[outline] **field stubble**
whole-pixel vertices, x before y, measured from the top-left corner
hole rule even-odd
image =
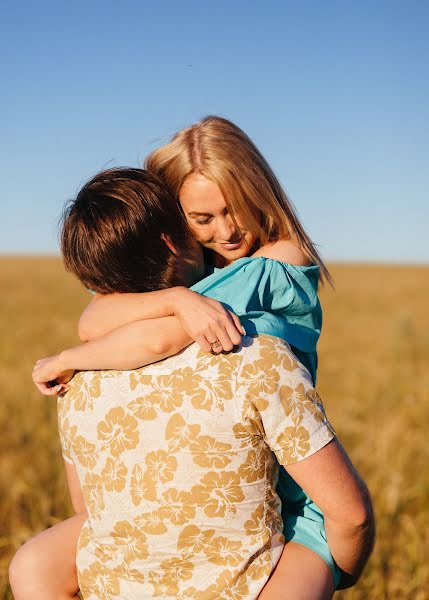
[[[336,285],[335,293],[326,287],[321,293],[325,319],[319,350],[320,361],[318,387],[339,436],[369,487],[375,504],[378,531],[375,550],[363,577],[355,588],[336,594],[338,600],[429,599],[429,530],[428,526],[429,482],[427,430],[429,401],[429,320],[428,316],[429,268],[355,265],[332,265]],[[51,258],[18,258],[0,257],[0,280],[1,290],[0,386],[3,401],[0,406],[0,599],[12,598],[7,583],[7,566],[14,552],[28,537],[71,514],[56,427],[56,406],[54,400],[41,397],[31,383],[30,373],[36,359],[56,352],[77,342],[76,327],[78,317],[89,296],[72,277],[64,273],[60,260]]]

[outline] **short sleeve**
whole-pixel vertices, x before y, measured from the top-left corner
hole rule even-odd
[[[307,458],[322,448],[334,438],[335,432],[328,420],[321,399],[313,386],[310,374],[297,360],[286,343],[281,340],[262,336],[253,340],[252,346],[247,349],[241,365],[237,383],[237,400],[241,404],[242,426],[250,435],[262,437],[267,445],[275,454],[279,463],[285,466]]]

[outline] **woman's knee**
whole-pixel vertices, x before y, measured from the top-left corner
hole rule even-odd
[[[27,598],[40,586],[41,569],[40,569],[42,558],[33,546],[30,540],[24,544],[15,554],[9,566],[9,580],[15,599],[16,600]]]

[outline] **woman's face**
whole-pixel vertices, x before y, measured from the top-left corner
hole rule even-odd
[[[238,215],[233,215],[238,227],[236,227],[229,213],[223,196],[217,184],[199,174],[191,174],[185,180],[179,192],[179,199],[190,228],[199,242],[204,246],[212,250],[223,257],[228,264],[240,258],[248,256],[256,240],[255,236],[243,226]]]

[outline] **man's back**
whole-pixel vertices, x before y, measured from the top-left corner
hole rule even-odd
[[[303,459],[324,446],[334,436],[306,371],[297,363],[287,344],[275,338],[263,336],[244,340],[245,345],[235,354],[214,356],[201,353],[194,344],[178,355],[156,364],[128,372],[79,373],[73,381],[70,392],[59,401],[59,421],[65,459],[75,463],[90,516],[80,538],[78,557],[79,579],[84,598],[207,598],[256,598],[267,580],[282,551],[282,527],[279,503],[275,491],[278,463],[287,464]]]

